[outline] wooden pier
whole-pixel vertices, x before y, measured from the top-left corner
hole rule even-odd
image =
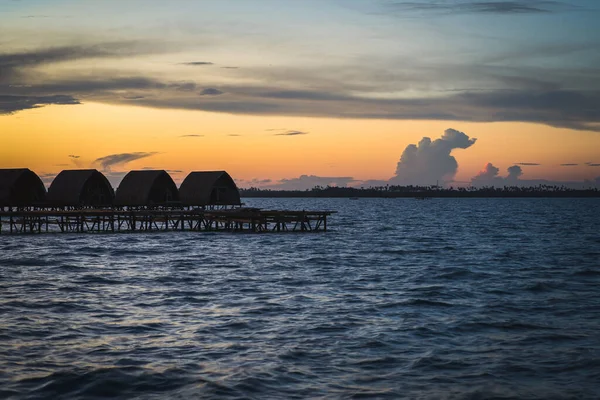
[[[293,211],[265,210],[254,208],[210,209],[128,209],[108,208],[94,209],[90,208],[66,210],[62,209],[27,209],[17,210],[0,208],[0,234],[59,232],[81,233],[86,232],[113,232],[210,231],[249,232],[259,233],[274,232],[323,232],[327,230],[327,218],[335,211]]]

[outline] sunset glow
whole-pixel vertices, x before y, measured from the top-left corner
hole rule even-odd
[[[499,8],[492,10],[448,6],[443,10],[410,2],[330,1],[315,2],[229,1],[180,2],[176,8],[161,2],[124,1],[118,9],[111,3],[60,0],[0,3],[0,168],[29,167],[48,181],[62,169],[84,167],[99,168],[116,185],[126,170],[146,168],[167,169],[178,182],[191,170],[228,170],[240,186],[276,187],[280,181],[306,175],[327,178],[350,178],[347,184],[355,186],[392,180],[404,149],[426,137],[437,140],[450,128],[477,140],[471,147],[452,149],[458,169],[438,177],[446,185],[468,185],[485,164],[492,163],[503,177],[510,166],[520,165],[523,181],[594,182],[600,177],[600,89],[597,38],[600,32],[589,12],[581,11],[596,3],[582,0],[561,3],[533,2],[526,13]],[[110,155],[130,154],[115,164],[101,161]],[[436,184],[433,178],[418,181],[422,185]],[[559,17],[563,28],[549,29]]]

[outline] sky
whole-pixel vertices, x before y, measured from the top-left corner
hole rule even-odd
[[[115,187],[127,171],[137,169],[166,169],[178,183],[192,170],[227,170],[239,186],[302,190],[316,186],[442,185],[446,186],[563,184],[600,187],[600,23],[600,3],[595,0],[477,0],[214,0],[190,1],[0,0],[0,168],[28,167],[41,176],[47,185],[62,169],[95,168],[106,174]]]

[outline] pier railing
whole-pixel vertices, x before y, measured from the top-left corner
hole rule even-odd
[[[327,230],[327,218],[335,211],[300,211],[266,210],[251,208],[216,209],[123,209],[105,208],[107,209],[50,209],[0,210],[0,234],[56,232],[125,232],[148,231],[220,231],[243,232],[318,232]]]

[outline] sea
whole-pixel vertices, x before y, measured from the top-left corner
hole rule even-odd
[[[249,233],[199,232],[47,234],[0,235],[0,399],[550,399],[600,399],[600,199],[310,199],[244,199],[245,205],[267,209],[334,210],[325,233]]]

